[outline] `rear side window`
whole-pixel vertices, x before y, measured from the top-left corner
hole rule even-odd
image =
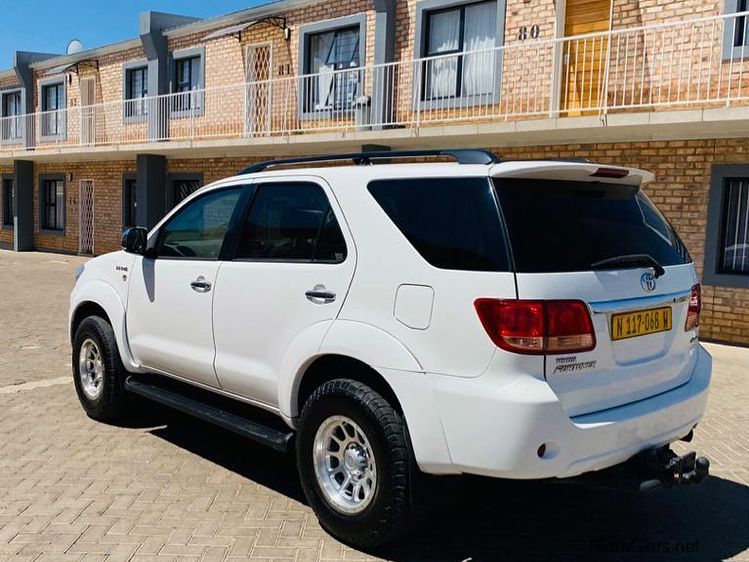
[[[531,273],[589,271],[593,263],[614,257],[638,254],[648,254],[663,266],[691,263],[690,256],[673,229],[649,199],[636,187],[610,184],[545,180],[520,180],[502,179],[495,182],[507,228],[517,272]]]
[[[491,184],[486,178],[419,178],[415,179],[383,180],[372,181],[367,188],[391,220],[425,260],[435,267],[443,269],[478,271],[509,271],[509,262],[501,223]]]
[[[236,257],[241,260],[298,261],[329,263],[340,263],[346,258],[346,244],[338,223],[325,193],[318,185],[307,183],[274,183],[260,185],[243,229]]]

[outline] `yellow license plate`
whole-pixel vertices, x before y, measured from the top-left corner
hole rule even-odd
[[[613,341],[621,340],[656,333],[670,331],[672,327],[672,311],[671,307],[661,307],[663,308],[649,309],[612,315],[611,322],[611,332]]]

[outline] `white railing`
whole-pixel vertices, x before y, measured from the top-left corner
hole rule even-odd
[[[499,48],[331,71],[319,74],[284,77],[201,90],[0,118],[0,152],[65,147],[83,147],[156,142],[302,135],[306,133],[391,128],[418,128],[436,124],[591,115],[648,109],[655,110],[749,104],[749,35],[749,12],[659,24],[565,38],[511,43]]]

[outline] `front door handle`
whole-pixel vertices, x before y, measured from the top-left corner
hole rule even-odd
[[[328,289],[323,285],[316,285],[313,289],[306,291],[305,295],[308,300],[316,304],[325,304],[334,302],[336,298],[336,294]]]
[[[191,288],[195,291],[199,293],[206,293],[210,291],[212,287],[212,284],[206,280],[202,275],[195,280],[190,283]]]

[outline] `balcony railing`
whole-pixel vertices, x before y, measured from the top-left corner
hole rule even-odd
[[[173,94],[68,108],[63,110],[0,118],[0,152],[68,147],[85,147],[159,142],[303,135],[313,133],[398,128],[419,128],[437,124],[532,119],[586,115],[603,115],[614,112],[749,105],[749,11],[736,14],[673,22],[556,39],[515,42],[499,48],[331,71],[318,74],[284,77]]]

